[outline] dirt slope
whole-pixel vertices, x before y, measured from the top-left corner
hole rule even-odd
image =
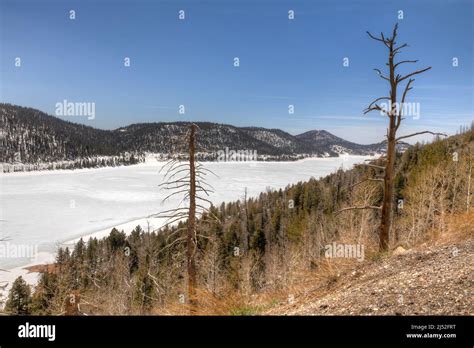
[[[370,261],[327,282],[303,296],[296,298],[295,302],[272,310],[265,314],[308,315],[468,315],[474,315],[474,239],[470,239],[447,244],[404,251],[399,255],[393,255],[374,261]]]

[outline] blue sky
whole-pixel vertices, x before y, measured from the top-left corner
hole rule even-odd
[[[33,107],[54,115],[56,103],[65,100],[76,102],[95,102],[97,116],[92,120],[82,117],[62,117],[68,120],[110,130],[133,123],[182,120],[209,121],[236,125],[280,128],[294,134],[313,129],[325,129],[349,140],[364,143],[380,141],[385,133],[386,118],[375,113],[362,117],[362,110],[372,99],[387,94],[388,86],[372,69],[385,67],[387,50],[383,45],[368,38],[366,31],[390,33],[394,24],[399,22],[399,42],[410,44],[400,55],[400,59],[419,59],[418,63],[403,66],[401,73],[431,65],[432,70],[417,77],[408,101],[420,103],[420,118],[408,117],[401,126],[400,134],[426,129],[453,133],[462,125],[470,124],[473,119],[473,43],[474,1],[468,0],[336,0],[272,1],[268,0],[210,1],[83,0],[79,1],[57,0],[0,0],[0,82],[0,99],[4,102]],[[185,20],[178,20],[178,10],[185,10]],[[131,67],[124,67],[124,57],[131,57]],[[76,20],[69,20],[70,9],[76,10]],[[288,20],[288,10],[295,10],[295,19]],[[178,113],[178,105],[185,105],[185,115]],[[21,67],[15,67],[15,57],[21,57]],[[452,67],[453,56],[458,58],[459,67]],[[240,58],[240,67],[234,67],[234,57]],[[349,67],[343,67],[343,57],[349,58]],[[288,114],[288,105],[294,105],[294,114]],[[403,19],[397,19],[399,9],[403,11]]]

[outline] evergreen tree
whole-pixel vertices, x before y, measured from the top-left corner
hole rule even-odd
[[[57,274],[45,272],[41,274],[38,284],[32,297],[32,301],[31,308],[33,314],[46,315],[52,314],[50,308],[53,300],[57,292],[58,285]]]
[[[122,250],[125,245],[126,236],[124,232],[120,232],[115,228],[113,228],[107,240],[109,247],[112,252],[113,253],[117,251],[118,250]]]
[[[152,308],[154,289],[152,280],[149,275],[150,261],[149,255],[146,255],[145,262],[142,266],[138,272],[137,279],[137,298],[141,313],[141,314],[145,314]]]
[[[29,286],[20,275],[14,282],[9,294],[5,309],[12,314],[17,315],[26,315],[30,314],[31,295],[31,291]]]

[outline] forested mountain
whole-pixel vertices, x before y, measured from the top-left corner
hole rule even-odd
[[[170,154],[183,152],[182,136],[187,132],[189,123],[184,122],[135,124],[114,130],[102,130],[66,121],[46,114],[38,110],[9,104],[0,104],[0,144],[2,149],[0,156],[0,163],[39,163],[63,161],[74,161],[77,166],[82,166],[78,159],[88,159],[100,156],[116,156],[117,162],[127,163],[133,155],[135,164],[145,152]],[[198,151],[206,154],[205,159],[213,159],[212,154],[226,149],[255,151],[258,155],[258,159],[274,159],[279,160],[296,159],[305,156],[336,156],[340,153],[346,153],[364,155],[384,152],[384,143],[369,145],[361,145],[346,141],[325,131],[313,131],[295,136],[280,130],[250,127],[241,128],[229,125],[204,122],[198,122]]]
[[[325,149],[326,151],[330,151],[338,153],[343,153],[348,152],[357,154],[364,153],[369,149],[378,153],[384,153],[386,150],[386,141],[377,144],[369,145],[362,145],[347,141],[332,134],[324,130],[312,130],[314,131],[309,131],[296,136],[300,141],[311,145],[314,149]],[[401,142],[397,145],[398,151],[403,152],[410,146],[407,143]]]
[[[265,192],[256,197],[214,206],[197,223],[198,242],[197,259],[199,297],[198,306],[200,312],[210,314],[256,314],[263,309],[286,302],[296,294],[295,285],[303,286],[303,293],[315,286],[320,279],[327,279],[327,287],[337,281],[341,267],[350,261],[344,259],[342,264],[325,257],[325,246],[334,242],[365,246],[365,259],[379,260],[385,256],[378,249],[377,222],[380,218],[380,210],[356,210],[340,213],[341,208],[353,205],[358,206],[379,205],[384,194],[380,183],[363,180],[381,174],[378,166],[358,166],[348,171],[340,170],[323,178],[298,183],[279,190]],[[72,249],[60,248],[55,265],[45,270],[33,295],[28,311],[35,314],[60,314],[71,297],[88,299],[80,308],[86,314],[186,314],[186,249],[183,243],[186,233],[186,221],[175,226],[167,227],[159,231],[145,231],[139,226],[127,233],[113,229],[107,238],[78,242]],[[426,145],[416,145],[396,156],[395,198],[398,204],[394,210],[390,250],[399,245],[407,249],[419,244],[434,240],[450,231],[449,222],[458,215],[472,211],[471,188],[474,159],[474,128],[458,135]],[[381,159],[373,163],[381,165]]]
[[[0,164],[5,163],[0,171],[21,171],[25,170],[67,168],[71,169],[78,168],[137,163],[141,159],[135,154],[128,154],[122,146],[117,142],[113,132],[97,129],[83,125],[65,121],[48,115],[38,110],[7,104],[0,104]]]

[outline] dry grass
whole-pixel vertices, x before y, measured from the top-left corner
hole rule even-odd
[[[334,289],[338,284],[339,278],[356,267],[359,262],[353,259],[346,259],[342,258],[336,259],[321,258],[316,270],[311,271],[307,270],[295,270],[293,276],[294,282],[282,289],[275,291],[266,291],[249,296],[245,296],[234,290],[227,291],[222,295],[216,296],[209,292],[201,289],[198,290],[198,306],[194,314],[206,316],[213,315],[253,315],[272,314],[272,309],[277,308],[297,306],[301,303],[313,298],[325,295]],[[155,309],[151,314],[158,315],[189,315],[191,307],[177,300]]]
[[[350,273],[354,274],[363,263],[378,262],[385,257],[391,257],[390,253],[379,253],[373,240],[366,239],[361,242],[365,245],[365,261],[362,263],[352,258],[320,258],[316,263],[315,270],[309,270],[298,267],[292,270],[291,279],[294,280],[278,290],[268,290],[248,296],[242,294],[235,290],[224,291],[222,295],[217,296],[206,290],[198,289],[198,306],[194,314],[206,316],[213,315],[271,315],[284,313],[329,294],[342,285],[346,276]],[[474,210],[465,213],[453,215],[447,218],[444,232],[434,231],[428,231],[428,240],[413,247],[413,249],[424,249],[428,247],[438,245],[451,244],[474,237]],[[177,300],[155,309],[151,314],[158,315],[190,315],[190,307],[186,304],[181,303]],[[355,244],[354,238],[347,236],[336,243]]]
[[[438,234],[437,238],[432,238],[431,241],[436,245],[452,244],[461,241],[472,238],[474,237],[474,210],[471,209],[470,211],[464,213],[453,215],[448,217],[446,225],[446,231]],[[432,236],[435,234],[431,231],[430,235]]]
[[[210,316],[215,315],[244,315],[248,313],[249,315],[257,314],[257,309],[250,306],[248,301],[236,291],[226,291],[224,294],[217,296],[206,290],[201,289],[197,289],[197,297],[198,305],[194,311],[194,315]],[[185,303],[181,303],[178,298],[176,301],[170,302],[154,310],[151,314],[158,315],[189,315],[191,312],[191,307]]]

